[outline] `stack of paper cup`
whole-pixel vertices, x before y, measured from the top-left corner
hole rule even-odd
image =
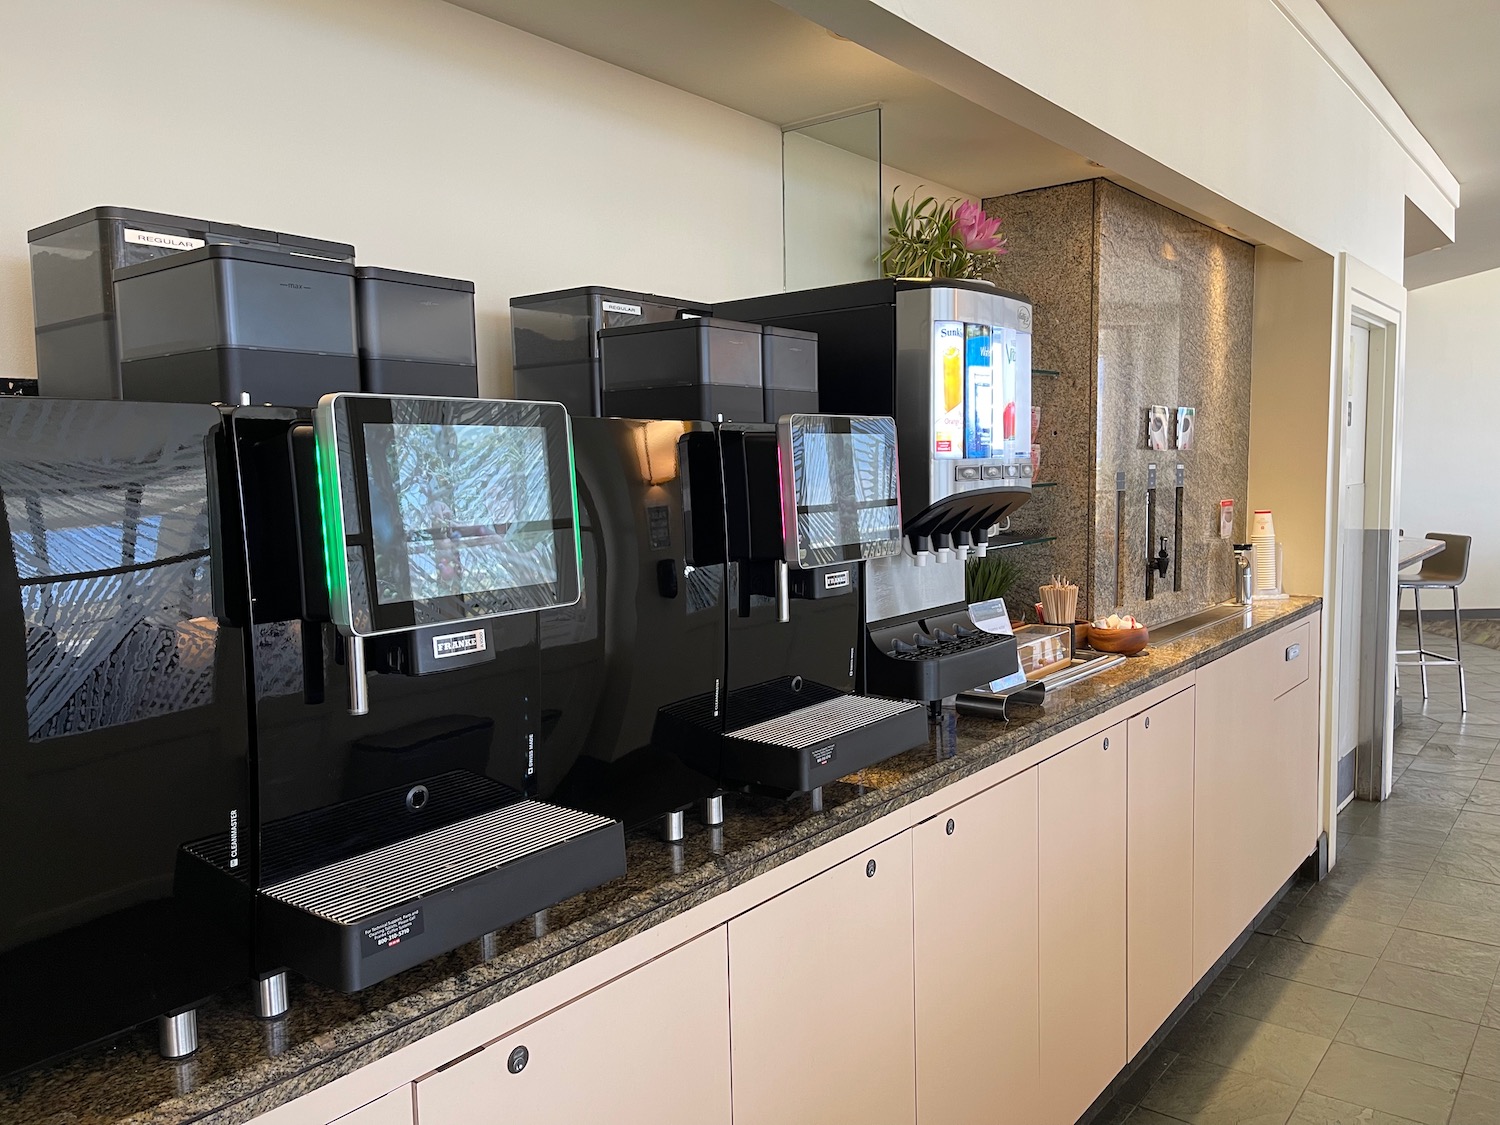
[[[1276,541],[1273,517],[1270,510],[1255,510],[1251,530],[1251,541],[1254,551],[1253,571],[1255,593],[1276,591],[1278,584],[1276,552]]]

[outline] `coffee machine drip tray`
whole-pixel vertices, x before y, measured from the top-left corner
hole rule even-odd
[[[271,956],[307,977],[347,992],[356,991],[625,873],[623,826],[614,820],[533,800],[521,800],[318,868],[262,888],[255,904]]]
[[[690,707],[666,708],[659,715],[658,734],[699,768],[713,770],[726,784],[755,786],[782,792],[807,792],[928,741],[925,707],[905,701],[839,693],[814,684],[798,690],[800,706],[786,707],[790,694],[782,680],[745,689],[735,710],[756,720],[720,734],[706,724],[694,722]],[[777,697],[784,702],[779,712],[760,717],[765,712]]]

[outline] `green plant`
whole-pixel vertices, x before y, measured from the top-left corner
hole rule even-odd
[[[971,604],[1007,597],[1021,579],[1021,569],[1018,563],[1012,560],[1007,551],[992,551],[982,558],[972,558],[967,562],[965,572],[967,601]],[[1018,615],[1012,610],[1013,617]]]
[[[1000,220],[988,218],[977,204],[954,197],[940,203],[930,195],[918,201],[915,192],[902,204],[893,192],[891,203],[891,224],[887,233],[887,246],[879,258],[885,276],[964,279],[976,277],[982,266],[995,256],[1006,252],[1005,239],[998,234]]]

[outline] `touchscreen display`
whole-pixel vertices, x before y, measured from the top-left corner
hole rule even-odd
[[[480,619],[574,604],[580,595],[576,500],[570,427],[565,409],[553,403],[343,394],[324,397],[315,414],[320,499],[331,617],[348,635],[371,636],[429,625]]]
[[[784,421],[783,442],[790,442],[790,480],[782,482],[793,516],[787,542],[788,561],[807,568],[896,553],[900,550],[901,529],[894,420],[887,418],[822,415],[793,415]]]
[[[551,510],[552,486],[547,465],[545,432],[538,427],[366,423],[364,427],[377,599],[382,605],[555,583],[558,575]]]

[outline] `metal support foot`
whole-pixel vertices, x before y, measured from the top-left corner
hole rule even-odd
[[[704,808],[704,823],[710,827],[723,825],[724,821],[724,807],[722,793],[706,798]]]
[[[665,814],[663,825],[663,837],[668,842],[681,842],[685,836],[685,811],[679,810]]]
[[[1455,633],[1455,662],[1458,672],[1461,713],[1467,713],[1466,685],[1462,654],[1462,627],[1460,615],[1458,586],[1454,584],[1452,588],[1453,602],[1453,617]]]
[[[258,978],[256,988],[256,1013],[259,1018],[269,1020],[279,1018],[288,1011],[290,1005],[288,983],[286,971],[282,970]]]
[[[809,791],[809,796],[811,811],[816,812],[822,812],[824,808],[823,793],[823,786],[817,786]]]
[[[163,1058],[170,1059],[184,1058],[194,1053],[198,1047],[196,1009],[189,1009],[176,1014],[160,1016],[158,1020],[159,1042],[159,1052]]]

